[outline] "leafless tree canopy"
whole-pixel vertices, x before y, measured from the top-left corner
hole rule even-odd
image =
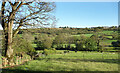
[[[39,27],[43,27],[44,25],[48,25],[52,24],[51,25],[55,24],[56,20],[54,16],[53,16],[51,12],[53,12],[56,6],[55,3],[51,2],[35,2],[34,0],[30,2],[24,2],[20,1],[16,2],[13,2],[9,0],[6,1],[5,3],[3,0],[2,5],[1,11],[3,7],[4,11],[4,16],[1,17],[3,18],[5,23],[6,23],[7,25],[8,21],[14,20],[13,24],[13,28],[16,29],[18,29],[14,32],[13,36],[16,32],[16,31],[22,27],[27,27],[29,28],[30,26]],[[6,27],[4,26],[6,25],[2,24],[3,29]]]

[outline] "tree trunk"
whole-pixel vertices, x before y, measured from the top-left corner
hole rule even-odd
[[[8,40],[7,41],[8,37],[7,26],[4,30],[3,37],[3,48],[5,49],[4,56],[6,56],[7,48],[7,46],[6,46],[8,43],[7,44]]]
[[[17,10],[16,9],[17,5],[19,2],[14,6],[12,6],[12,12],[10,12],[8,19],[8,20],[6,23],[4,18],[5,4],[7,2],[2,2],[2,7],[1,11],[3,12],[1,12],[2,18],[2,24],[1,22],[4,32],[3,36],[4,34],[4,46],[5,52],[4,57],[5,55],[10,62],[11,62],[11,61],[13,57],[13,51],[12,44],[13,32],[12,28],[14,20],[15,14],[15,13]],[[19,8],[18,7],[18,9],[19,9]],[[15,10],[16,10],[16,11],[15,12]]]
[[[7,40],[9,40],[5,43],[7,43],[6,47],[7,46],[6,56],[9,58],[11,58],[13,54],[12,43],[12,23],[9,22],[8,25],[8,34],[7,38],[8,36]]]
[[[10,64],[12,62],[13,56],[13,52],[12,43],[13,33],[12,29],[13,23],[13,19],[11,19],[15,17],[14,16],[12,17],[13,16],[9,17],[7,25],[7,30],[5,30],[5,55],[7,58]]]

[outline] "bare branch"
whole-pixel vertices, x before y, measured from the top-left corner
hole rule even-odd
[[[23,25],[19,25],[15,31],[13,33],[13,38],[19,31],[19,30],[22,26]]]
[[[8,1],[12,7],[14,6],[13,3],[8,0]]]
[[[28,5],[33,3],[33,1],[31,2],[23,3],[23,5]]]

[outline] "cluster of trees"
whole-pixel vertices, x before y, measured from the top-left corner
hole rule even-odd
[[[101,42],[99,41],[100,39],[98,35],[96,34],[97,35],[93,35],[89,38],[84,36],[85,35],[77,36],[73,36],[67,33],[62,33],[60,34],[55,37],[52,35],[43,34],[39,34],[35,39],[35,43],[37,44],[37,50],[42,50],[46,49],[55,48],[61,50],[66,50],[81,51],[99,51],[103,48],[101,47],[100,47],[99,43]],[[70,44],[74,44],[74,46],[72,45]]]
[[[92,38],[87,38],[86,40],[82,40],[77,42],[76,45],[76,50],[81,51],[97,51],[97,45],[96,41],[91,39]]]
[[[93,33],[95,32],[91,30],[90,32],[89,28],[87,31],[85,28],[79,28],[81,29],[77,28],[71,28],[73,29],[67,28],[66,29],[60,28],[48,28],[50,29],[46,28],[42,28],[38,29],[29,29],[29,32],[30,30],[33,34],[38,33],[43,33],[48,34],[57,35],[63,33],[67,33],[72,35],[83,34],[88,34]],[[21,29],[19,33],[20,34],[22,33],[20,32],[26,31],[26,30]]]
[[[67,44],[71,42],[71,40],[68,40],[71,38],[69,36],[71,35],[67,34],[63,33],[64,34],[60,34],[55,36],[54,35],[42,34],[37,35],[37,37],[35,37],[35,41],[34,41],[37,45],[37,49],[41,50],[49,48],[48,49],[55,47],[53,46],[56,45],[58,49],[59,44],[60,45],[61,44]],[[69,38],[68,39],[68,37],[69,37]]]
[[[54,35],[58,35],[62,33],[67,33],[73,35],[86,34],[93,34],[99,32],[103,32],[104,30],[107,31],[105,30],[110,31],[114,31],[116,32],[108,33],[107,32],[102,35],[109,35],[114,37],[112,38],[116,38],[115,34],[116,36],[118,34],[117,31],[117,27],[116,30],[114,30],[107,28],[110,30],[104,29],[102,28],[104,27],[97,27],[95,28],[45,28],[33,29],[29,29],[27,30],[31,31],[32,34],[38,33],[42,33]],[[23,31],[27,31],[23,29],[21,29],[19,33],[20,34],[22,34]]]
[[[48,36],[47,34],[40,34],[36,37],[35,42],[37,44],[37,48],[41,50],[48,48],[51,48],[52,44],[53,41],[52,36]]]

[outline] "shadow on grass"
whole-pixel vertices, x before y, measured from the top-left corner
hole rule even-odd
[[[46,60],[46,62],[50,60],[54,60],[63,61],[61,60],[68,62],[77,62],[81,61],[88,62],[100,62],[109,63],[113,63],[120,64],[119,59],[71,59],[59,58],[38,58],[35,60]]]
[[[5,68],[7,69],[2,69],[2,73],[120,73],[117,71],[73,71],[75,70],[71,71],[39,71],[27,70],[15,69],[11,69]],[[58,58],[38,58],[35,60],[45,60],[46,62],[52,60],[62,61],[71,62],[81,62],[79,61],[88,62],[100,62],[111,63],[115,63],[120,64],[118,61],[118,59],[72,59]]]
[[[117,71],[73,71],[75,70],[71,71],[38,71],[28,70],[14,69],[10,69],[6,68],[8,69],[2,69],[2,73],[120,73]],[[118,65],[118,59],[95,59],[97,60],[89,59],[71,59],[57,58],[41,58],[43,59],[39,58],[36,60],[45,60],[46,62],[52,60],[62,61],[71,62],[77,62],[81,61],[88,62],[88,61],[93,62],[99,62],[112,63],[117,63]]]
[[[2,73],[120,73],[117,71],[36,71],[24,70],[20,70],[14,69],[16,70],[8,69],[4,69],[3,68]]]

